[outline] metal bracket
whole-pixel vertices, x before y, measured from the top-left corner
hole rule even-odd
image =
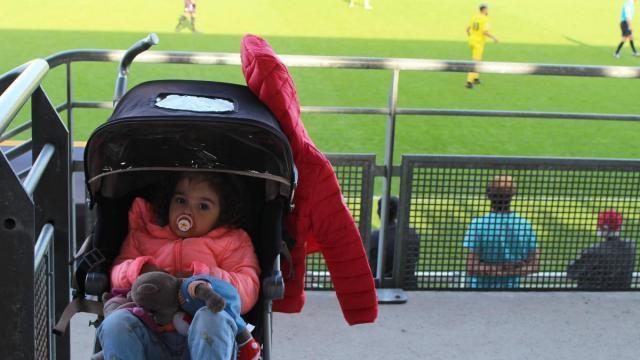
[[[377,290],[378,304],[403,304],[408,301],[408,297],[402,289],[396,288],[378,288]]]

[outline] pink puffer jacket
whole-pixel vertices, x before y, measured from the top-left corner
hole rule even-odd
[[[286,279],[284,299],[275,301],[272,310],[282,312],[300,312],[305,300],[304,293],[305,259],[307,254],[320,251],[324,258],[346,321],[351,325],[374,322],[377,316],[377,300],[374,282],[360,235],[351,213],[344,202],[337,178],[330,162],[316,147],[306,131],[300,116],[300,105],[295,86],[287,69],[266,41],[254,35],[245,35],[241,43],[242,68],[248,87],[272,112],[278,120],[291,145],[299,177],[294,211],[286,217],[286,229],[296,242],[291,252],[295,272],[293,279]],[[283,272],[288,269],[287,264],[283,264]]]
[[[168,226],[161,227],[154,223],[154,214],[151,205],[141,198],[136,198],[133,203],[129,212],[129,233],[122,246],[119,255],[115,260],[111,273],[111,283],[113,288],[129,288],[138,276],[144,264],[153,264],[172,274],[183,272],[198,274],[207,274],[229,282],[238,290],[241,301],[241,314],[247,313],[255,304],[259,294],[259,264],[251,240],[247,233],[241,229],[217,228],[202,237],[181,239],[174,235]]]

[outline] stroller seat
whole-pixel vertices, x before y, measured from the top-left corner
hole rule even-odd
[[[271,301],[282,296],[284,287],[279,267],[279,255],[283,242],[282,218],[292,202],[296,179],[296,173],[289,144],[272,114],[245,86],[205,81],[162,80],[143,83],[133,88],[121,99],[109,120],[94,131],[85,148],[85,177],[94,225],[92,234],[86,241],[77,257],[74,278],[76,303],[87,304],[86,295],[98,296],[109,290],[108,272],[128,231],[127,213],[134,198],[141,197],[150,200],[167,188],[167,182],[173,175],[183,172],[213,172],[229,174],[243,190],[244,197],[250,205],[244,228],[252,239],[261,269],[261,294],[256,306],[243,317],[256,326],[254,337],[265,346],[263,357],[268,358],[271,327]],[[209,105],[216,102],[223,103],[222,107]]]

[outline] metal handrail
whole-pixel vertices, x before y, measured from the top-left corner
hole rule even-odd
[[[478,72],[502,74],[518,74],[560,76],[623,78],[640,78],[640,67],[602,66],[519,63],[507,62],[484,62],[396,58],[378,58],[354,57],[290,55],[278,56],[288,67],[319,68],[363,69],[444,72]],[[515,111],[438,109],[423,108],[396,108],[396,115],[462,116],[561,119],[640,121],[640,115],[626,114],[611,114]],[[148,51],[136,57],[136,62],[145,63],[195,64],[199,65],[241,65],[240,55],[235,53],[182,52]],[[126,53],[121,50],[108,50],[83,49],[60,52],[46,58],[52,68],[65,64],[82,61],[97,62],[119,62]],[[387,115],[392,111],[388,108],[301,106],[301,112],[306,113]],[[91,101],[74,101],[71,107],[111,109],[107,102]],[[14,76],[19,68],[0,77],[0,81],[6,77]]]
[[[2,142],[8,139],[10,139],[19,134],[31,128],[32,124],[32,121],[28,121],[0,135],[0,142]]]
[[[120,62],[113,100],[114,105],[118,103],[118,102],[127,90],[127,79],[130,67],[134,59],[141,53],[148,50],[152,46],[159,44],[159,38],[155,33],[151,33],[145,38],[132,45],[124,54]]]
[[[41,231],[36,242],[34,252],[34,269],[36,271],[41,262],[43,257],[49,250],[51,242],[53,238],[54,230],[54,225],[48,223],[43,226]]]
[[[288,67],[364,69],[379,69],[409,71],[453,72],[479,72],[501,74],[512,74],[597,77],[622,78],[640,78],[640,67],[606,66],[520,63],[508,62],[485,62],[399,58],[348,57],[334,56],[281,55],[279,57]],[[241,65],[240,55],[235,53],[148,51],[136,57],[136,62],[145,63],[162,63],[212,65]],[[52,68],[67,63],[81,61],[104,62],[119,62],[126,51],[118,50],[80,49],[60,52],[46,58]]]
[[[32,140],[28,140],[10,149],[5,152],[5,155],[10,161],[31,150],[32,148]]]
[[[37,59],[29,63],[26,68],[20,67],[16,70],[22,70],[20,74],[0,96],[0,134],[4,133],[23,105],[29,100],[33,92],[39,87],[42,80],[50,68],[48,64],[45,60]]]
[[[388,69],[412,71],[459,72],[479,72],[505,74],[516,74],[621,78],[640,78],[640,67],[600,66],[495,62],[483,62],[397,58],[377,58],[355,57],[288,55],[283,55],[279,58],[289,67],[318,67],[352,69]],[[416,108],[396,108],[396,115],[466,116],[528,118],[600,120],[631,121],[640,121],[640,115],[624,114],[573,113],[557,112],[509,111],[483,110],[471,110]],[[239,53],[182,52],[148,51],[136,57],[136,62],[145,63],[197,64],[201,65],[241,65]],[[46,58],[51,68],[80,61],[99,62],[119,62],[126,52],[121,50],[80,49],[57,53]],[[301,112],[308,113],[356,114],[387,115],[391,109],[385,108],[308,106],[301,106]],[[70,107],[85,108],[112,108],[108,102],[89,101],[74,101]],[[24,65],[0,76],[0,81],[15,77],[26,70]]]
[[[626,114],[584,113],[554,112],[520,111],[496,110],[463,110],[428,108],[396,108],[396,115],[440,116],[481,117],[504,117],[520,119],[530,119],[534,118],[564,120],[602,120],[640,122],[640,115]],[[389,115],[389,108],[355,107],[311,106],[301,106],[301,113],[316,114],[339,114],[362,115]],[[113,109],[113,102],[105,101],[73,101],[72,108]]]
[[[24,188],[29,197],[32,196],[48,164],[55,152],[55,148],[52,144],[46,143],[37,158],[34,162],[29,173],[23,183]]]
[[[411,71],[456,72],[479,72],[503,74],[516,74],[621,78],[640,78],[640,67],[599,66],[495,62],[484,62],[395,58],[381,58],[291,55],[283,55],[279,58],[289,67],[316,67],[354,69],[387,69]],[[489,117],[542,118],[571,119],[593,119],[628,121],[640,121],[640,116],[621,114],[604,114],[514,111],[434,109],[412,109],[398,108],[395,112],[400,115],[478,116]],[[203,65],[241,65],[239,53],[182,52],[148,51],[136,57],[136,61],[142,63],[198,64]],[[46,58],[51,68],[80,61],[99,62],[119,62],[126,52],[121,50],[80,49],[57,53]],[[374,114],[387,115],[391,111],[387,108],[333,107],[303,106],[301,111],[311,113],[366,114]],[[72,106],[91,108],[109,108],[105,102],[74,102]],[[0,82],[11,78],[27,71],[24,65],[0,76]]]

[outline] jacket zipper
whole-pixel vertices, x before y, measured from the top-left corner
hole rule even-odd
[[[177,239],[174,244],[173,251],[174,249],[174,259],[175,273],[182,271],[182,258],[181,254],[182,250],[182,241],[181,239]]]

